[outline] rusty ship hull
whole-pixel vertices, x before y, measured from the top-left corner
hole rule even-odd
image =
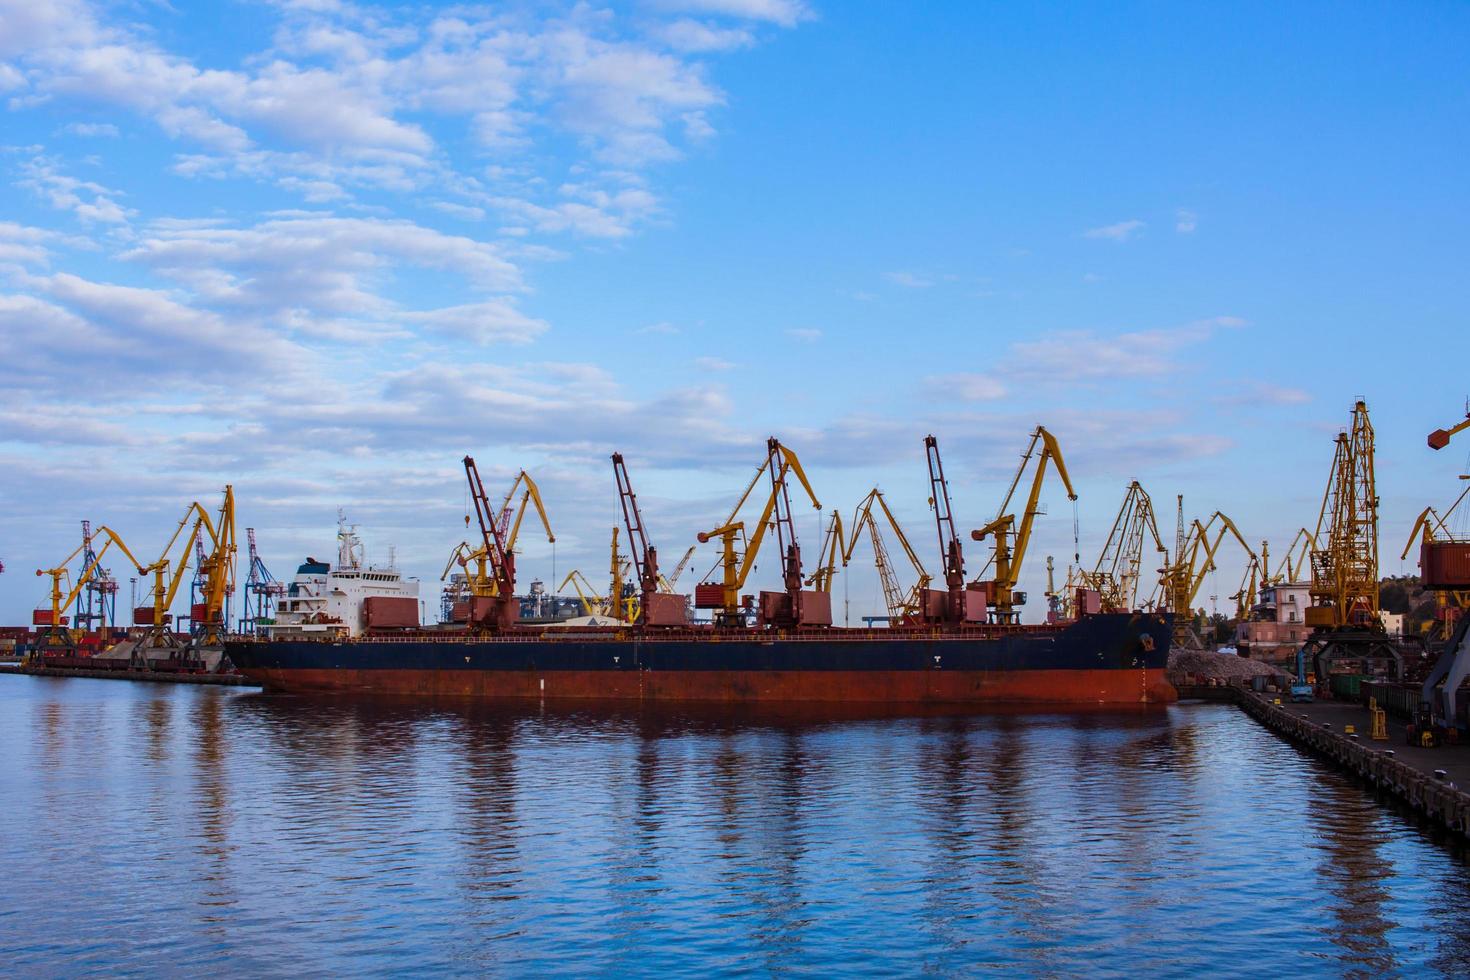
[[[240,672],[270,690],[315,693],[644,701],[862,703],[1024,703],[1131,704],[1175,701],[1177,695],[1165,677],[1172,623],[1166,615],[1098,614],[1061,626],[994,626],[947,630],[838,628],[790,631],[637,628],[580,630],[518,628],[490,635],[429,631],[338,640],[284,638],[232,641],[225,652]]]

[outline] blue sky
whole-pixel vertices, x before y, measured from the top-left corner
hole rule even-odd
[[[600,582],[616,505],[607,454],[625,453],[656,542],[673,557],[721,518],[774,433],[802,454],[825,505],[849,511],[869,486],[881,486],[934,567],[921,438],[939,435],[963,526],[991,519],[1031,427],[1043,422],[1057,435],[1074,473],[1083,559],[1095,557],[1128,480],[1141,479],[1169,518],[1178,492],[1191,516],[1223,508],[1252,539],[1284,543],[1315,516],[1335,433],[1363,394],[1379,431],[1384,570],[1393,571],[1412,516],[1457,494],[1466,447],[1430,454],[1422,438],[1464,411],[1467,109],[1470,12],[1458,4],[837,5],[793,0],[651,0],[622,4],[179,3],[0,0],[0,561],[0,621],[21,621],[44,592],[30,572],[71,550],[80,518],[109,523],[151,558],[191,498],[211,503],[228,480],[276,573],[331,547],[335,509],[344,506],[380,558],[392,542],[405,569],[432,583],[463,526],[462,454],[474,453],[494,485],[526,465],[542,484],[558,535],[556,550],[526,537],[522,578],[580,567]],[[1052,488],[1023,584],[1039,595],[1043,556],[1072,554],[1071,506]],[[880,603],[872,570],[854,565],[844,580],[856,616]],[[1233,593],[1241,564],[1230,554],[1206,592]],[[801,527],[813,555],[818,521],[809,511]]]

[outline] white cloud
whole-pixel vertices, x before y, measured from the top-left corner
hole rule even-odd
[[[793,328],[785,331],[786,335],[798,341],[806,343],[814,343],[820,340],[824,334],[822,330],[814,328]]]
[[[1198,217],[1195,212],[1183,208],[1176,210],[1176,231],[1181,234],[1191,234],[1197,229]]]
[[[660,28],[659,34],[669,46],[679,51],[698,52],[726,51],[750,46],[756,42],[751,31],[740,28],[728,28],[718,27],[688,18],[681,18]]]
[[[505,299],[494,299],[482,302],[435,310],[400,314],[401,319],[411,323],[421,324],[437,331],[470,339],[482,345],[495,342],[527,344],[550,328],[545,321],[527,316]]]
[[[1009,392],[1006,386],[993,375],[977,373],[956,373],[952,374],[932,376],[925,379],[925,389],[931,396],[940,397],[951,395],[967,401],[989,401],[1004,398]]]
[[[1223,405],[1283,407],[1309,403],[1312,399],[1309,393],[1300,388],[1259,381],[1252,381],[1234,386],[1236,390],[1217,399]]]
[[[73,123],[62,127],[58,132],[65,134],[91,138],[95,137],[114,138],[119,137],[119,129],[111,123]]]
[[[703,356],[695,359],[694,363],[695,367],[701,370],[715,372],[722,372],[731,370],[737,367],[736,363],[717,357]]]
[[[1184,348],[1204,342],[1220,330],[1241,327],[1245,321],[1234,317],[1222,316],[1192,322],[1179,327],[1126,332],[1107,336],[1088,330],[1059,331],[1037,339],[1013,343],[1007,352],[1005,376],[1054,383],[1099,381],[1106,379],[1166,375],[1179,368],[1175,355]]]
[[[61,172],[59,163],[52,158],[39,156],[21,166],[22,179],[17,184],[30,190],[47,202],[51,207],[72,212],[77,218],[86,223],[125,224],[135,212],[122,206],[114,199],[123,195],[96,182],[77,179]]]
[[[469,286],[480,291],[518,291],[523,287],[519,270],[494,246],[461,236],[450,235],[402,220],[307,215],[278,217],[247,228],[214,227],[150,228],[120,257],[143,264],[190,289],[207,303],[266,311],[305,307],[325,312],[380,315],[392,308],[372,287],[372,281],[392,262],[448,271],[463,277]]]
[[[884,278],[898,285],[908,288],[928,288],[935,285],[935,280],[931,277],[906,271],[893,271],[884,273]]]
[[[1109,240],[1120,243],[1126,242],[1137,236],[1145,226],[1145,222],[1135,219],[1117,222],[1111,225],[1090,229],[1084,232],[1083,236],[1087,238]]]
[[[664,335],[669,336],[681,334],[681,330],[676,325],[666,322],[658,322],[638,328],[635,332],[640,335]]]
[[[790,28],[800,21],[811,16],[810,10],[800,0],[663,0],[663,5],[669,8],[694,12],[727,16],[756,21],[764,21]]]

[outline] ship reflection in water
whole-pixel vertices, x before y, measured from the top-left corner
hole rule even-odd
[[[1460,853],[1224,705],[1040,714],[998,710],[907,718],[849,710],[702,710],[323,700],[194,687],[12,677],[0,679],[0,785],[10,818],[0,848],[9,889],[0,917],[0,952],[13,971],[276,974],[390,972],[634,974],[969,972],[990,966],[1024,974],[1466,974],[1470,967],[1470,878]]]

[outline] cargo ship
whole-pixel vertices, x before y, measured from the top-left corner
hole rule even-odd
[[[1130,704],[1174,701],[1177,696],[1165,676],[1172,624],[1165,614],[1099,614],[1058,626],[982,626],[944,631],[919,628],[744,630],[708,626],[674,630],[652,627],[557,629],[514,628],[490,636],[450,630],[419,630],[336,639],[291,637],[230,641],[226,652],[239,671],[269,690],[298,692],[655,701],[938,703],[1021,702]]]
[[[620,455],[612,457],[640,600],[637,613],[613,627],[519,623],[521,604],[515,593],[515,552],[505,545],[503,512],[491,507],[472,457],[464,461],[483,542],[480,556],[487,571],[455,622],[421,627],[416,582],[410,587],[391,570],[357,568],[349,538],[338,553],[346,569],[308,559],[279,602],[275,623],[258,636],[230,640],[226,652],[239,671],[269,690],[293,692],[632,701],[777,702],[924,704],[1025,703],[1128,704],[1171,702],[1178,696],[1165,676],[1172,631],[1168,613],[1098,611],[1093,596],[1078,593],[1075,619],[1023,626],[1015,609],[1024,599],[1011,577],[966,583],[961,548],[949,516],[948,490],[931,436],[927,441],[945,563],[945,589],[929,588],[925,575],[887,628],[833,626],[829,589],[836,558],[804,580],[789,510],[788,480],[794,476],[811,493],[796,456],[773,439],[752,488],[764,472],[771,481],[770,497],[748,540],[737,517],[751,487],[726,522],[699,539],[724,545],[723,578],[695,587],[694,607],[712,611],[708,623],[690,622],[687,597],[662,591],[657,562]],[[741,595],[747,573],[768,528],[781,549],[784,590]],[[998,568],[1013,572],[1023,552],[1035,506],[1030,504],[1018,530],[1008,516],[971,536],[997,535]]]

